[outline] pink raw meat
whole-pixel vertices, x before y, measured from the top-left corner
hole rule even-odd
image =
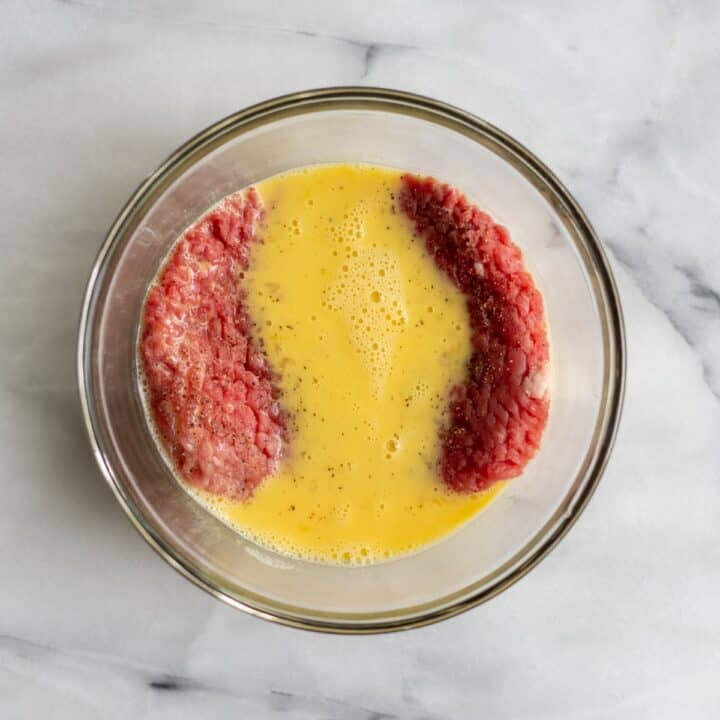
[[[184,233],[148,296],[145,307],[144,326],[140,349],[151,411],[163,443],[179,473],[188,482],[215,494],[238,499],[247,498],[256,486],[275,468],[285,440],[285,427],[271,373],[264,356],[250,332],[250,324],[240,283],[248,264],[250,248],[262,210],[258,194],[252,189],[225,199]]]
[[[405,174],[400,199],[401,208],[413,220],[417,234],[424,239],[427,249],[439,267],[466,296],[471,326],[473,351],[464,383],[452,390],[449,406],[449,420],[442,437],[441,473],[447,484],[457,491],[476,491],[485,489],[497,482],[518,476],[537,450],[548,418],[549,401],[547,389],[549,350],[542,297],[524,266],[521,252],[511,240],[507,230],[473,205],[457,190],[434,179]]]

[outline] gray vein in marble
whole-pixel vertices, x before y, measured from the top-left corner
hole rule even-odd
[[[33,664],[46,663],[51,659],[70,661],[75,665],[94,671],[100,670],[121,676],[144,685],[149,691],[160,695],[192,693],[207,696],[223,697],[256,707],[269,707],[274,711],[291,715],[305,712],[308,716],[342,720],[396,720],[401,716],[329,696],[313,696],[272,688],[265,694],[253,694],[203,682],[188,676],[153,671],[149,668],[92,653],[73,651],[8,634],[0,634],[0,667],[12,667],[3,660],[3,655],[26,660]],[[402,716],[416,720],[434,720],[433,715],[423,715]]]
[[[647,300],[664,315],[671,325],[698,357],[701,364],[703,376],[706,386],[716,399],[720,400],[720,370],[717,366],[717,359],[714,354],[709,354],[700,347],[696,334],[692,328],[688,313],[699,312],[711,320],[720,321],[720,293],[700,280],[697,270],[691,267],[672,264],[672,268],[683,278],[689,295],[699,301],[691,305],[683,302],[674,295],[669,296],[656,290],[656,282],[645,253],[637,252],[634,243],[632,250],[615,238],[605,238],[604,243],[612,252],[617,261],[622,265],[633,278]],[[630,232],[647,242],[651,241],[647,227],[639,226]]]
[[[401,43],[383,42],[328,33],[324,33],[280,25],[268,25],[237,22],[225,23],[213,22],[209,20],[186,22],[151,13],[146,9],[141,13],[124,12],[126,18],[130,19],[136,17],[143,20],[151,20],[159,24],[184,28],[201,26],[216,30],[227,30],[256,31],[285,34],[335,42],[356,47],[363,51],[365,67],[362,78],[366,77],[372,64],[380,50],[387,49],[417,49],[415,46]],[[101,3],[88,2],[84,0],[58,0],[61,4],[91,10],[108,14],[117,14],[123,12],[114,7]]]
[[[378,41],[341,35],[322,33],[294,27],[241,23],[232,22],[229,27],[234,30],[268,32],[332,42],[356,48],[362,53],[362,70],[358,81],[363,82],[368,78],[374,67],[380,54],[386,51],[397,50],[406,51],[419,49],[415,46],[408,44]],[[85,8],[107,14],[120,12],[116,9],[100,3],[86,2],[82,0],[57,0],[64,5]],[[160,16],[145,12],[134,14],[145,19],[149,19],[159,24],[185,28],[189,27],[189,23],[178,20],[170,20],[164,16]],[[228,24],[204,20],[200,22],[193,20],[193,27],[200,26],[214,30],[227,30]]]
[[[720,292],[702,282],[696,270],[690,267],[676,266],[679,271],[686,277],[690,285],[691,294],[702,302],[693,306],[701,312],[712,314],[716,312],[720,312]]]
[[[282,712],[295,713],[302,711],[309,712],[318,717],[339,718],[346,720],[394,720],[400,717],[395,714],[371,709],[336,699],[325,697],[320,698],[308,697],[284,691],[271,690],[271,706],[273,710]]]
[[[133,675],[141,677],[147,676],[149,685],[155,682],[167,682],[168,678],[173,678],[176,683],[180,684],[180,680],[175,676],[153,674],[147,670],[127,663],[102,657],[95,654],[69,650],[47,644],[40,643],[32,640],[5,633],[0,635],[0,650],[6,654],[35,661],[46,659],[50,657],[69,659],[78,664],[85,665],[95,668],[101,666],[105,669],[116,671],[122,670]],[[190,682],[183,678],[182,684]]]
[[[717,359],[717,347],[720,342],[720,292],[692,256],[683,252],[676,230],[667,220],[675,220],[652,196],[652,184],[645,188],[637,188],[637,173],[646,173],[645,168],[651,166],[666,167],[662,151],[666,144],[668,129],[662,119],[663,107],[653,98],[642,117],[624,127],[608,154],[612,162],[604,169],[598,166],[597,173],[605,176],[601,211],[616,215],[618,204],[626,218],[621,215],[612,233],[600,236],[617,260],[629,273],[646,299],[662,313],[699,359],[705,384],[716,399],[720,399],[720,364]],[[717,206],[716,199],[688,184],[687,178],[678,178],[683,189]],[[588,177],[575,166],[564,173],[579,184],[587,182]]]
[[[172,675],[163,675],[151,680],[147,684],[151,689],[163,692],[177,692],[198,691],[203,689],[203,686],[184,677]]]
[[[364,69],[360,79],[362,80],[366,79],[370,73],[373,65],[380,51],[381,46],[373,43],[374,44],[369,44],[365,47],[364,64]]]

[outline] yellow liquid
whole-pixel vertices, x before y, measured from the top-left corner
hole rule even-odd
[[[448,534],[484,507],[500,491],[498,487],[469,496],[448,491],[438,475],[439,437],[450,388],[463,380],[471,348],[465,299],[441,273],[414,235],[410,221],[392,206],[400,186],[400,172],[377,167],[341,164],[310,167],[274,177],[257,184],[266,212],[259,243],[253,246],[250,269],[245,278],[248,308],[269,361],[278,374],[282,405],[290,420],[288,449],[276,474],[266,479],[245,503],[201,496],[202,500],[227,523],[263,545],[294,556],[322,562],[364,564],[414,551]]]

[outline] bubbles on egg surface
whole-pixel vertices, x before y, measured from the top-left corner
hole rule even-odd
[[[402,292],[402,281],[397,259],[392,252],[377,248],[377,244],[365,242],[366,230],[364,216],[369,212],[367,204],[362,203],[347,208],[340,219],[329,230],[329,234],[344,260],[338,270],[338,277],[322,290],[322,305],[327,309],[345,316],[351,331],[351,341],[363,358],[370,372],[377,377],[380,386],[390,371],[397,333],[408,322]],[[368,270],[373,271],[376,282],[372,282]]]

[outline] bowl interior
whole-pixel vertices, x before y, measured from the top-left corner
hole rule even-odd
[[[487,596],[534,561],[583,502],[595,481],[608,438],[610,387],[619,377],[601,257],[594,254],[565,199],[494,130],[471,126],[414,103],[348,100],[310,104],[288,103],[271,111],[232,118],[190,142],[143,186],[116,223],[89,289],[86,321],[81,339],[81,382],[98,459],[136,525],[169,560],[197,582],[228,600],[291,622],[348,629],[397,625]],[[416,554],[373,566],[344,568],[289,559],[262,548],[234,533],[191,499],[172,476],[151,435],[142,410],[136,372],[136,343],[143,299],[160,263],[182,231],[223,196],[269,176],[302,165],[340,161],[380,164],[431,175],[457,186],[510,230],[544,296],[551,335],[552,391],[550,417],[540,452],[520,478],[512,482],[490,506],[450,537]]]

